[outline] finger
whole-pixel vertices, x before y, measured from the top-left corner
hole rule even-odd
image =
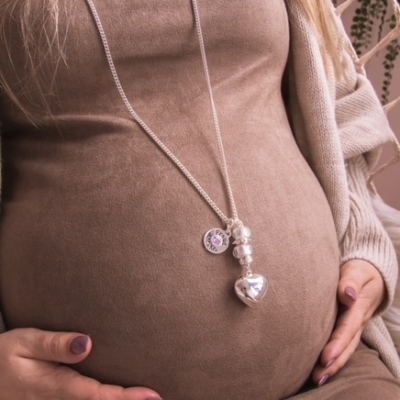
[[[357,302],[349,309],[339,316],[336,326],[331,336],[330,340],[321,353],[321,365],[326,366],[334,360],[338,359],[359,332],[364,327],[366,320],[366,311],[361,302]]]
[[[42,331],[37,329],[30,328],[28,329],[18,329],[18,341],[17,354],[22,357],[34,359],[69,364],[78,363],[87,357],[91,350],[92,344],[91,340],[89,336],[76,333],[66,333]]]
[[[373,265],[366,261],[362,260],[351,260],[343,265],[341,268],[341,276],[338,287],[338,293],[339,301],[344,305],[349,306],[357,299],[361,296],[366,297],[370,296],[370,299],[373,300],[375,305],[381,304],[386,294],[383,279],[380,273]],[[363,290],[368,288],[368,290]]]
[[[57,389],[58,398],[61,398],[69,400],[121,400],[161,400],[159,394],[149,388],[137,387],[126,389],[118,386],[110,385],[104,385],[93,379],[85,377],[74,371],[66,367],[59,367],[62,369],[62,373],[58,372]]]
[[[348,345],[337,359],[332,360],[332,362],[327,366],[317,366],[314,370],[312,376],[313,381],[319,386],[321,386],[326,383],[327,380],[339,372],[349,360],[356,350],[358,345],[359,345],[362,332],[360,329]]]
[[[372,278],[368,271],[361,266],[363,265],[353,260],[346,263],[341,267],[341,271],[339,283],[338,288],[338,298],[340,303],[347,306],[351,306],[357,299],[362,289],[367,282]]]

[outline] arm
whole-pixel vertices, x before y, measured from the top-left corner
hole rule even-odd
[[[342,265],[350,260],[359,259],[367,261],[378,269],[384,281],[387,295],[379,310],[384,311],[392,302],[394,295],[398,271],[397,259],[393,244],[382,224],[375,212],[368,183],[372,171],[379,157],[381,145],[394,139],[394,135],[391,130],[386,116],[371,84],[365,76],[362,69],[357,71],[349,54],[345,54],[346,79],[337,81],[335,90],[336,96],[335,113],[343,154],[346,161],[346,168],[350,205],[350,217],[346,232],[341,243]]]

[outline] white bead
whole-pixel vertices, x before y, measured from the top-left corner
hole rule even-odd
[[[240,227],[238,227],[233,230],[232,235],[236,240],[245,240],[249,239],[251,235],[251,231],[248,227],[242,226]]]
[[[251,245],[245,244],[247,245],[241,244],[243,245],[239,245],[234,248],[233,253],[234,257],[240,259],[246,256],[251,255],[252,255],[253,251],[253,247]]]

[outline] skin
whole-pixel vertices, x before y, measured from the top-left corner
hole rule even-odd
[[[320,386],[324,384],[344,366],[350,358],[356,349],[360,341],[363,330],[370,319],[374,314],[385,298],[386,294],[385,286],[381,275],[377,269],[371,264],[363,260],[350,260],[341,267],[340,278],[338,288],[338,300],[342,307],[342,311],[339,315],[335,328],[329,341],[321,353],[320,363],[313,371],[312,378],[315,383]]]
[[[64,365],[79,363],[89,355],[92,345],[90,338],[78,333],[64,333],[48,332],[35,329],[17,329],[0,334],[0,385],[2,398],[24,400],[151,400],[161,399],[159,395],[150,389],[139,387],[125,389],[117,386],[104,385],[92,379],[83,376]],[[354,352],[359,342],[363,329],[384,299],[385,295],[385,288],[382,277],[375,267],[363,260],[352,260],[342,266],[338,290],[338,298],[343,307],[332,336],[322,352],[319,365],[313,370],[312,378],[317,385],[323,385],[344,366]],[[79,346],[75,346],[78,340]]]
[[[149,399],[154,400],[159,399],[159,395],[150,389],[138,387],[126,389],[117,386],[103,385],[96,381],[81,375],[69,368],[60,364],[74,364],[84,360],[89,355],[92,345],[90,338],[76,333],[61,333],[49,332],[33,329],[16,329],[0,335],[0,377],[1,399],[33,400],[145,400]],[[80,346],[79,355],[70,350],[74,348],[73,341],[77,338],[82,341],[86,339],[86,345]]]

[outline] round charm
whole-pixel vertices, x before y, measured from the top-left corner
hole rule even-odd
[[[205,247],[209,252],[214,254],[218,254],[222,253],[228,249],[229,245],[229,240],[230,236],[227,232],[219,228],[215,228],[208,231],[204,236],[203,242]]]

